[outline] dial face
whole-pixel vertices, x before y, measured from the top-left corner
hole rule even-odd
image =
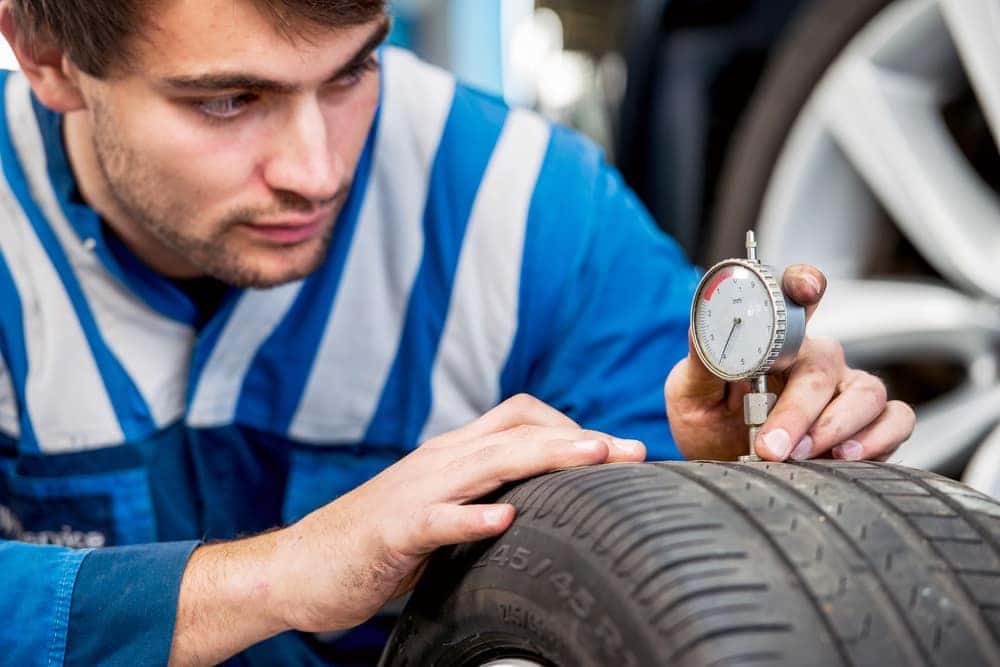
[[[724,265],[705,279],[701,290],[696,297],[694,312],[695,343],[700,347],[706,361],[724,374],[733,377],[748,377],[767,359],[772,341],[775,319],[771,295],[764,281],[753,272],[739,265]]]

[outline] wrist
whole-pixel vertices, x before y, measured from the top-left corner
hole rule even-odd
[[[181,585],[170,664],[196,664],[220,662],[258,643],[289,629],[282,615],[284,605],[277,593],[282,589],[277,580],[281,570],[277,565],[278,540],[275,532],[247,539],[203,546],[194,551],[185,570]]]

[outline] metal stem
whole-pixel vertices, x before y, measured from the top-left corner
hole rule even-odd
[[[747,259],[754,262],[758,262],[756,252],[757,244],[755,238],[755,234],[753,230],[747,230],[746,243]]]

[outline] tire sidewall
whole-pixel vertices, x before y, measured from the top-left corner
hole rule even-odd
[[[527,657],[556,665],[636,667],[662,663],[663,656],[645,653],[651,642],[636,631],[646,625],[643,619],[634,618],[634,605],[622,600],[607,583],[607,575],[568,539],[517,524],[496,541],[450,548],[437,556],[423,579],[423,584],[445,581],[447,572],[465,572],[449,590],[428,590],[432,587],[422,584],[413,597],[422,603],[410,609],[402,621],[391,652],[382,664],[407,664],[399,661],[404,653],[420,656],[422,663],[453,667],[479,664],[500,657]],[[660,648],[669,652],[669,637]]]

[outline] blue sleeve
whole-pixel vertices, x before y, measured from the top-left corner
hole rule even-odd
[[[699,275],[675,242],[660,231],[642,205],[593,145],[568,130],[556,128],[539,178],[528,219],[519,306],[519,328],[501,384],[505,392],[526,391],[573,417],[583,426],[645,441],[650,460],[681,458],[666,422],[663,385],[672,367],[686,355],[690,304]]]
[[[82,562],[89,552],[85,550],[77,551],[62,547],[30,545],[18,542],[0,541],[0,579],[3,583],[3,593],[0,597],[0,651],[3,655],[2,662],[13,665],[60,665],[64,659],[74,584]]]
[[[0,598],[0,646],[5,664],[30,665],[72,665],[165,664],[169,656],[181,577],[195,542],[83,550],[0,541],[0,576],[6,593]]]
[[[167,664],[173,636],[181,579],[189,557],[199,542],[178,542],[106,548],[93,551],[82,561],[77,578],[70,611],[65,665],[108,665]]]

